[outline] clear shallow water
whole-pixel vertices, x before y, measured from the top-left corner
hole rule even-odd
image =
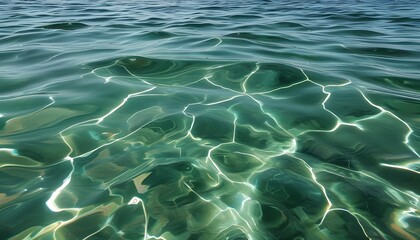
[[[29,1],[0,1],[0,239],[418,239],[420,224],[418,215],[420,126],[419,119],[420,5],[410,1],[289,1],[285,3],[266,1],[101,1],[94,3],[61,0],[41,3]]]

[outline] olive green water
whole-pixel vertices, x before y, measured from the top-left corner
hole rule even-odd
[[[77,0],[21,1],[0,1],[0,239],[238,239],[332,239],[419,239],[420,147],[420,5],[414,1],[223,1],[174,0],[144,1],[138,0],[85,2]]]

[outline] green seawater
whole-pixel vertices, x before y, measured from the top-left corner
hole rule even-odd
[[[72,240],[76,239],[247,240],[284,239],[299,240],[420,239],[419,195],[420,189],[420,2],[404,0],[363,1],[313,0],[308,1],[208,0],[128,0],[114,1],[50,0],[40,1],[0,0],[0,239]]]

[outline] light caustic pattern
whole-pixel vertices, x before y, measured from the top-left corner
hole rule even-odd
[[[74,237],[86,239],[223,239],[415,239],[419,237],[416,232],[418,217],[418,195],[403,181],[418,173],[416,166],[419,156],[410,142],[414,129],[394,113],[374,103],[364,89],[348,80],[332,76],[321,76],[308,69],[279,64],[175,61],[129,57],[95,64],[90,72],[80,77],[85,80],[102,80],[105,88],[123,88],[127,93],[126,97],[111,100],[107,113],[70,125],[59,131],[60,137],[69,150],[61,163],[70,169],[67,176],[51,193],[46,204],[52,215],[57,214],[57,221],[23,231],[18,237],[29,239],[36,238],[70,239]],[[16,155],[12,149],[2,149],[2,154]],[[54,107],[54,99],[50,97],[51,103],[39,111]]]

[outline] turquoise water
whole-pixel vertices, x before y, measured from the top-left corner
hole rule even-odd
[[[244,1],[154,0],[97,1],[90,3],[78,0],[14,1],[0,1],[0,239],[237,239],[332,239],[419,239],[420,145],[420,5],[417,1]]]

